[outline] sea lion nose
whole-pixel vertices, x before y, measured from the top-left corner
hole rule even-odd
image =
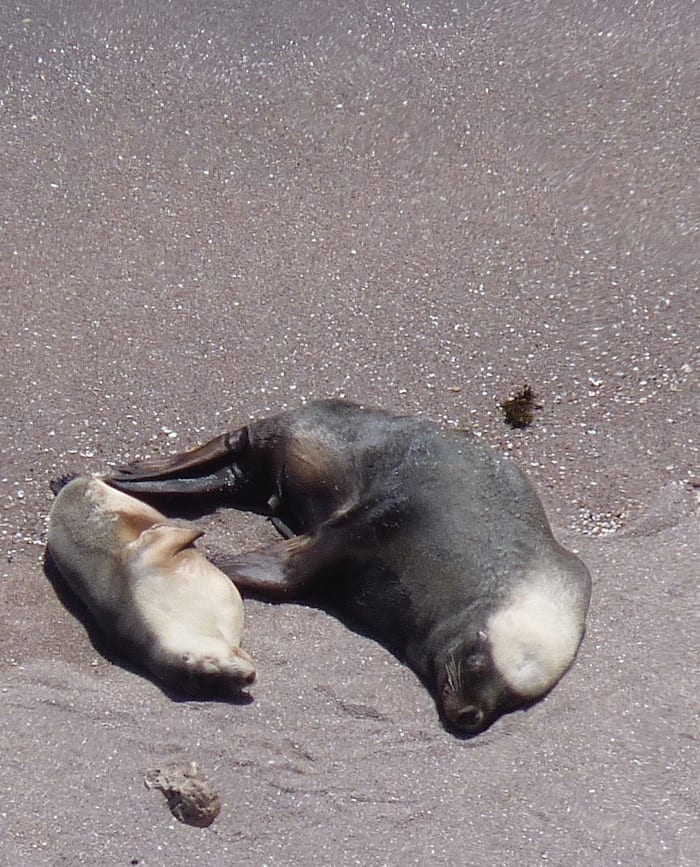
[[[454,723],[460,729],[469,732],[473,732],[479,730],[484,720],[484,713],[482,709],[474,705],[469,705],[460,708],[455,717]]]
[[[251,685],[256,679],[256,671],[254,666],[250,660],[244,657],[239,659],[239,663],[237,675],[237,680],[242,687]]]

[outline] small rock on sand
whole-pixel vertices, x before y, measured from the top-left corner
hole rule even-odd
[[[195,762],[181,763],[148,770],[145,775],[145,783],[148,789],[159,789],[165,796],[172,814],[181,822],[198,827],[208,827],[219,814],[221,807],[220,798],[206,778],[201,772]]]

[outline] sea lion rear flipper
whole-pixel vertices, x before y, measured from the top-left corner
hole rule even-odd
[[[224,496],[236,492],[241,486],[241,472],[235,460],[248,445],[248,428],[244,427],[232,432],[222,434],[204,444],[178,454],[136,461],[116,468],[104,481],[118,489],[137,496],[190,494],[199,496],[216,494]]]

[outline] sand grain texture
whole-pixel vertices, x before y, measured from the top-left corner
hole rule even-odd
[[[698,9],[692,2],[467,4],[134,2],[31,1],[0,8],[0,370],[1,434],[0,749],[4,761],[0,831],[6,864],[318,865],[695,865],[699,861],[697,603],[700,544],[697,498],[698,339],[696,123]],[[493,447],[512,454],[537,485],[560,541],[581,555],[595,578],[588,632],[576,665],[547,699],[529,711],[508,716],[473,741],[458,741],[440,728],[431,700],[414,676],[374,642],[350,631],[323,610],[247,601],[246,648],[259,665],[253,703],[175,701],[151,681],[113,661],[49,582],[42,563],[51,478],[191,446],[220,431],[308,399],[336,395],[469,428]],[[208,830],[177,822],[143,785],[144,769],[194,761],[215,781],[222,813]],[[271,527],[254,516],[220,514],[202,520],[204,544],[248,550],[275,538]],[[498,405],[529,384],[541,405],[527,429],[509,429]]]

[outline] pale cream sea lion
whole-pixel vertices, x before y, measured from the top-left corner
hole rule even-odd
[[[140,665],[176,691],[194,695],[234,695],[255,680],[255,667],[250,657],[239,647],[244,625],[243,601],[233,582],[192,545],[204,532],[197,528],[172,524],[164,515],[144,503],[117,490],[97,478],[77,477],[61,488],[50,512],[47,548],[62,577],[90,611],[102,633],[116,651]]]

